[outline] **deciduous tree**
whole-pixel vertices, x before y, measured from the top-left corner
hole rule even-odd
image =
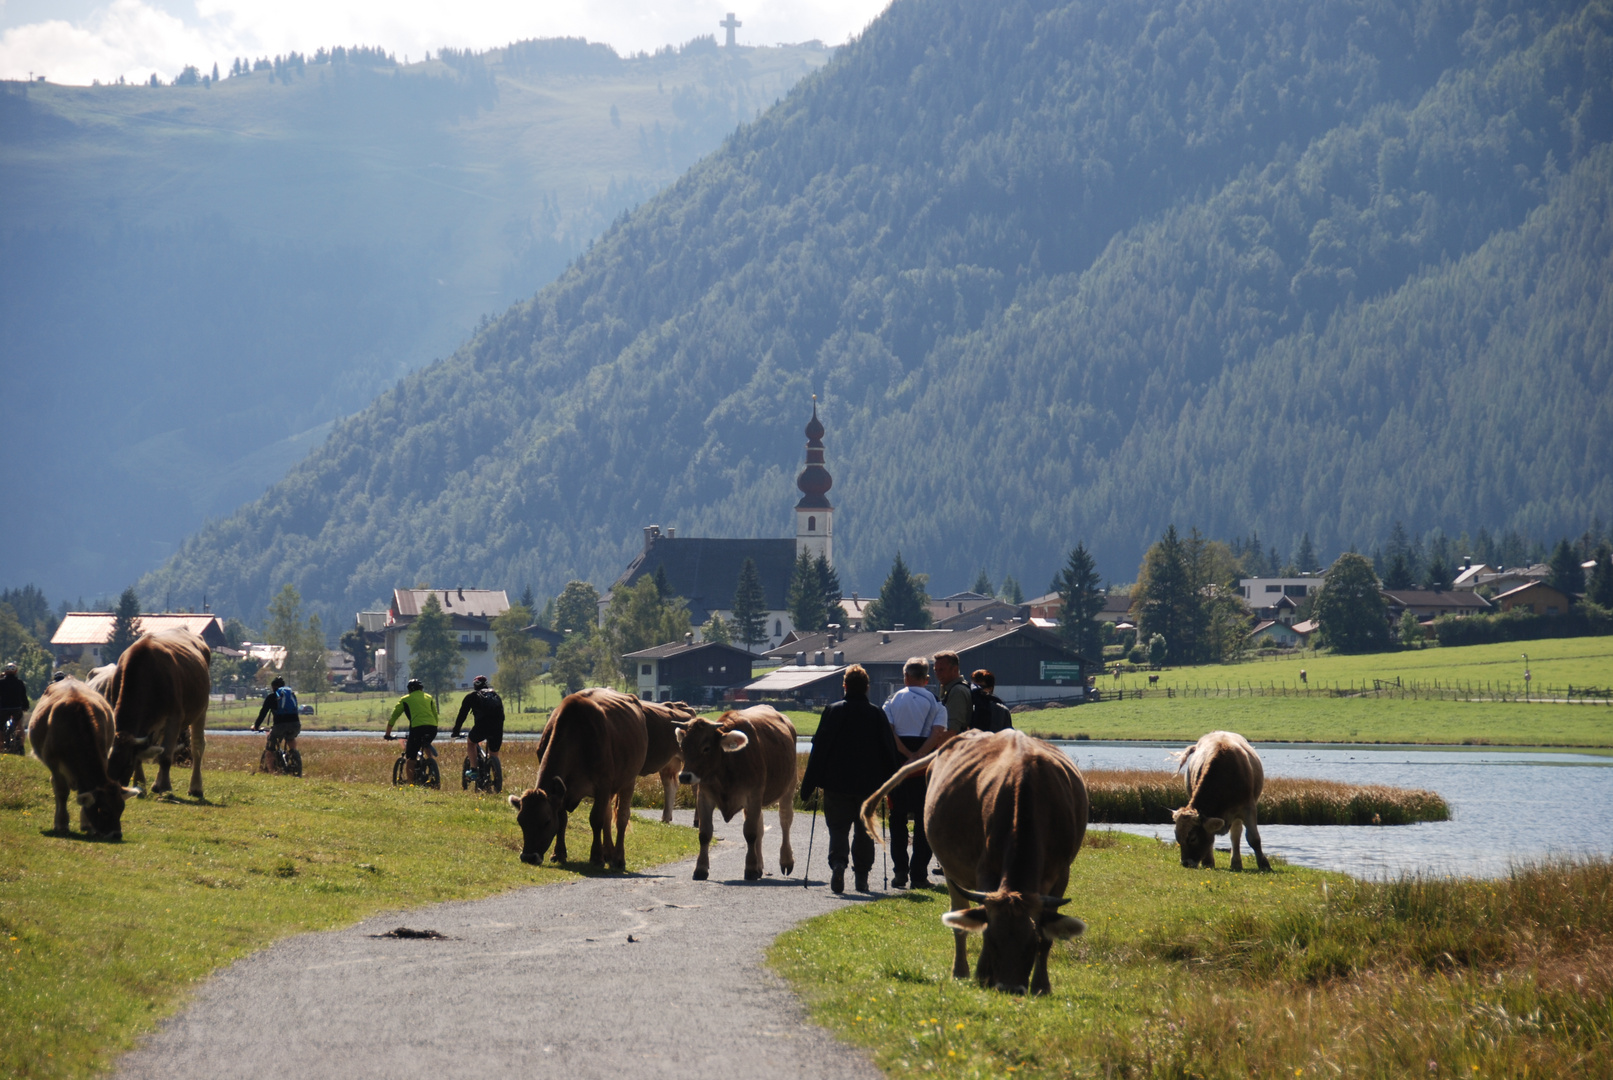
[[[513,701],[518,711],[523,706],[526,689],[542,674],[542,661],[549,651],[549,644],[531,636],[525,629],[532,623],[531,610],[523,604],[515,604],[495,618],[490,625],[496,641],[496,668],[493,685],[500,695]]]
[[[1376,575],[1366,557],[1352,552],[1339,556],[1330,570],[1316,600],[1315,615],[1326,644],[1339,653],[1362,653],[1387,650],[1390,644],[1386,607]]]

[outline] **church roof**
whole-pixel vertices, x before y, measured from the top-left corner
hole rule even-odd
[[[748,557],[755,562],[768,609],[777,611],[786,609],[788,589],[797,557],[795,539],[743,539],[675,537],[653,536],[645,549],[633,562],[611,588],[629,586],[662,568],[672,593],[688,600],[692,619],[699,624],[710,611],[731,609],[742,565]]]

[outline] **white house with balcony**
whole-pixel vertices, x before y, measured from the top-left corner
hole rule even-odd
[[[465,668],[456,687],[467,690],[479,674],[491,678],[497,668],[491,621],[509,609],[510,605],[505,590],[453,588],[449,589],[396,589],[383,629],[384,655],[378,652],[377,657],[386,685],[395,692],[403,693],[410,677],[408,633],[430,596],[435,596],[450,620],[465,661]]]

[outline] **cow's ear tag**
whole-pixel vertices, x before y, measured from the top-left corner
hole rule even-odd
[[[749,742],[748,736],[743,731],[731,731],[723,735],[721,742],[723,752],[734,752],[743,749]]]
[[[959,911],[949,911],[941,916],[941,921],[946,925],[954,929],[969,932],[981,932],[987,927],[987,911],[983,906]]]

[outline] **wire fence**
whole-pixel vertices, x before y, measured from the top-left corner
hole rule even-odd
[[[1103,700],[1141,699],[1154,697],[1221,698],[1247,697],[1344,698],[1380,698],[1410,700],[1560,704],[1613,706],[1613,687],[1577,686],[1550,687],[1523,683],[1471,680],[1411,680],[1399,677],[1342,682],[1307,681],[1302,683],[1278,682],[1163,682],[1143,687],[1101,688]]]

